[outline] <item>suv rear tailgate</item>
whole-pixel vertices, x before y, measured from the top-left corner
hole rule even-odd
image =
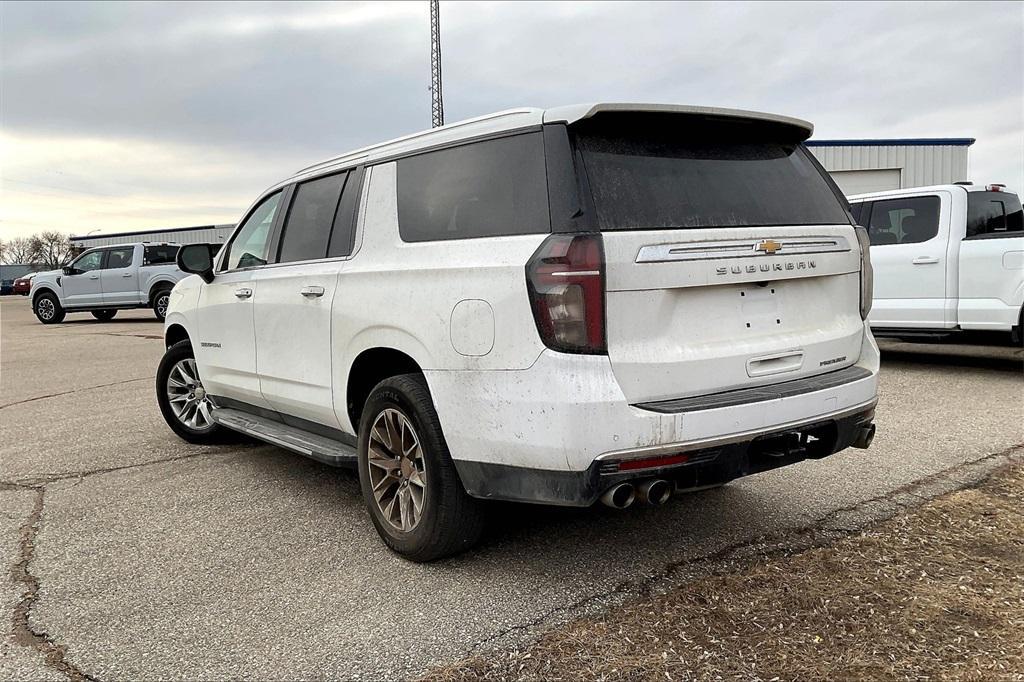
[[[605,233],[608,353],[618,382],[630,403],[701,395],[792,380],[849,366],[858,359],[864,327],[859,314],[859,252],[852,226],[836,226],[749,228],[673,231],[636,231]],[[757,248],[767,241],[780,247],[773,254]]]

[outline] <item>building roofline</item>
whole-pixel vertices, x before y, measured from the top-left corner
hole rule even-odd
[[[889,139],[847,139],[825,140],[809,140],[804,143],[812,147],[865,146],[971,146],[976,142],[975,138],[893,138]]]
[[[221,224],[219,225],[209,225],[174,228],[166,228],[125,232],[78,236],[70,236],[69,240],[79,241],[141,235],[146,234],[157,234],[167,232],[187,232],[220,228],[234,228],[235,224]]]

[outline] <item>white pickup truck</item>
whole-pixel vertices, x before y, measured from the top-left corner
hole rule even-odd
[[[98,321],[111,320],[119,309],[152,308],[159,320],[164,320],[170,291],[178,281],[187,275],[177,268],[175,260],[180,245],[163,243],[136,243],[95,248],[84,252],[62,269],[39,273],[33,278],[30,296],[35,314],[42,324],[60,323],[68,312],[90,312]]]
[[[856,222],[868,228],[874,277],[873,307],[868,321],[877,336],[920,337],[952,336],[964,331],[1008,332],[1015,343],[1022,343],[1022,309],[1024,305],[1024,228],[1020,198],[1002,185],[981,186],[964,183],[887,191],[848,197]]]

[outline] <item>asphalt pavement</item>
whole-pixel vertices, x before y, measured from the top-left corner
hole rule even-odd
[[[510,505],[495,506],[491,525],[481,546],[455,559],[428,565],[407,563],[383,548],[363,508],[356,477],[268,445],[192,446],[177,439],[162,421],[154,397],[153,376],[162,351],[161,326],[148,311],[120,312],[113,322],[98,323],[90,315],[70,315],[62,325],[39,325],[23,297],[0,298],[0,552],[7,569],[0,589],[6,634],[0,642],[0,679],[210,679],[403,678],[490,647],[512,645],[564,620],[626,598],[634,589],[686,579],[686,567],[733,548],[821,526],[853,528],[891,512],[893,505],[967,483],[1020,452],[1024,439],[1024,352],[1010,348],[884,343],[877,439],[869,451],[852,450],[735,482],[720,489],[676,497],[661,509],[576,510]]]

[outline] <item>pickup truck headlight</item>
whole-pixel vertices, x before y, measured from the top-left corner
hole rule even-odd
[[[861,262],[860,279],[860,312],[863,320],[867,320],[872,307],[873,289],[873,271],[870,259],[870,241],[867,229],[857,225],[855,229],[860,249]]]

